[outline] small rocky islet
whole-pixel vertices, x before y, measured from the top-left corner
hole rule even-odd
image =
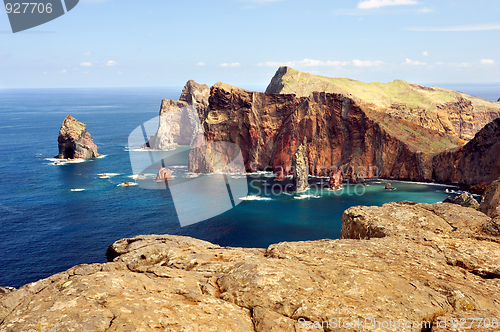
[[[247,170],[253,167],[280,169],[286,175],[296,174],[296,190],[307,188],[307,175],[329,175],[332,188],[339,186],[339,179],[354,180],[377,177],[399,180],[437,181],[485,189],[480,206],[471,195],[461,195],[445,203],[428,204],[397,202],[376,206],[355,206],[344,211],[340,239],[277,243],[265,249],[223,247],[193,238],[170,235],[143,235],[117,241],[107,249],[105,264],[84,264],[16,289],[0,286],[0,331],[127,331],[302,331],[309,321],[309,330],[338,330],[330,323],[356,321],[429,322],[428,326],[410,327],[412,331],[453,331],[452,321],[482,318],[490,323],[476,326],[473,331],[491,331],[500,325],[500,189],[499,141],[500,108],[498,104],[444,89],[423,87],[402,81],[389,82],[392,103],[374,99],[386,86],[379,83],[370,85],[352,80],[320,77],[281,67],[265,93],[257,93],[218,83],[211,88],[189,81],[178,102],[163,100],[160,113],[177,112],[176,121],[164,121],[150,141],[150,147],[170,149],[178,144],[200,140],[200,127],[208,145],[222,139],[240,145]],[[86,127],[68,115],[60,130],[59,158],[95,158],[99,154]],[[205,153],[195,150],[189,158],[189,172],[212,172],[218,163]],[[182,111],[175,111],[181,107],[196,105],[199,124]],[[167,169],[160,169],[157,180],[169,179],[172,173]],[[403,95],[416,94],[412,104],[397,99]],[[374,324],[356,330],[376,331],[381,329]],[[350,166],[349,171],[340,172],[341,166]],[[443,144],[430,144],[435,139]],[[401,331],[392,327],[383,330]],[[387,183],[386,190],[395,189]]]

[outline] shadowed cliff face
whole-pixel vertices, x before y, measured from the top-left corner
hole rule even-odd
[[[387,132],[379,125],[353,100],[343,95],[331,93],[314,92],[307,97],[297,97],[293,95],[268,94],[248,91],[222,83],[218,83],[211,87],[208,110],[201,119],[208,147],[215,141],[225,141],[238,144],[242,150],[246,168],[253,171],[272,168],[275,173],[293,174],[293,161],[298,148],[305,138],[307,143],[307,157],[309,165],[309,173],[313,175],[326,175],[340,167],[349,179],[353,172],[365,178],[376,176],[415,180],[430,180],[432,174],[430,154],[412,151],[408,145]],[[205,154],[200,154],[199,158],[204,158]],[[190,166],[191,171],[199,171]]]
[[[433,157],[433,177],[437,182],[457,183],[469,185],[478,184],[484,182],[489,183],[500,177],[500,119],[495,119],[478,132],[474,138],[464,146],[456,149],[445,151]]]

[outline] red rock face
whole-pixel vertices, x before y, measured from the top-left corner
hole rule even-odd
[[[309,163],[309,173],[313,175],[327,175],[333,170],[341,169],[347,179],[359,176],[363,178],[382,177],[423,181],[432,179],[432,155],[411,151],[408,145],[388,133],[370,118],[360,105],[344,95],[314,92],[308,97],[297,97],[293,95],[268,94],[248,91],[217,82],[211,89],[208,109],[201,121],[209,147],[214,141],[225,141],[238,144],[241,148],[247,170],[272,170],[276,173],[293,174],[293,159],[298,147],[305,137],[307,142],[307,156]],[[199,164],[204,155],[192,156],[193,162]]]

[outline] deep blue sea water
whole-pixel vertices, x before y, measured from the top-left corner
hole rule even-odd
[[[441,201],[447,196],[444,186],[405,183],[392,181],[396,191],[384,191],[384,182],[372,181],[368,187],[345,187],[343,194],[319,189],[308,192],[313,197],[306,199],[296,199],[293,195],[265,193],[265,189],[271,189],[275,182],[264,175],[254,178],[260,181],[260,186],[253,185],[249,192],[271,200],[244,201],[231,210],[205,221],[185,227],[180,226],[169,190],[148,190],[139,186],[119,187],[120,183],[131,181],[132,171],[127,150],[128,134],[144,122],[157,116],[161,98],[179,99],[180,88],[32,89],[0,89],[0,285],[17,287],[83,263],[105,262],[105,248],[118,239],[144,234],[173,234],[190,236],[227,246],[262,247],[281,241],[310,240],[339,237],[342,212],[348,207],[358,205],[379,205],[391,201],[407,200],[430,203]],[[60,125],[68,113],[86,124],[104,158],[72,164],[56,165],[49,159],[57,154],[57,138]],[[473,90],[474,86],[462,86],[461,91],[496,100],[500,93],[499,85],[489,85],[489,88]],[[186,169],[174,168],[174,175],[180,179]],[[101,173],[118,173],[109,179],[98,178]],[[355,189],[365,191],[360,196],[353,194]],[[86,189],[77,192],[71,189]]]

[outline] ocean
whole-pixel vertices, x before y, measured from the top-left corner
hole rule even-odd
[[[144,234],[166,234],[185,235],[209,241],[223,246],[264,247],[276,242],[339,238],[342,212],[349,207],[357,205],[381,205],[387,202],[405,200],[428,203],[441,202],[452,188],[447,186],[390,181],[397,190],[389,191],[384,190],[385,181],[369,181],[367,186],[345,186],[342,192],[334,192],[320,188],[311,190],[302,196],[271,191],[275,181],[266,174],[254,174],[248,179],[233,175],[230,181],[249,181],[249,197],[233,197],[239,204],[218,216],[184,227],[180,226],[170,190],[151,190],[138,186],[123,187],[118,184],[134,180],[129,157],[128,136],[136,127],[158,115],[161,98],[178,99],[182,87],[160,88],[39,89],[0,89],[0,285],[18,287],[83,263],[105,262],[105,251],[110,244],[119,239]],[[67,113],[86,124],[103,158],[57,166],[51,158],[58,153],[57,137],[60,126]],[[493,100],[500,97],[500,84],[460,86],[460,91]],[[186,169],[180,166],[174,168],[174,181],[186,178]],[[186,199],[184,209],[198,208],[195,202]],[[99,177],[104,173],[112,176],[104,179]],[[317,183],[322,179],[311,179]]]

